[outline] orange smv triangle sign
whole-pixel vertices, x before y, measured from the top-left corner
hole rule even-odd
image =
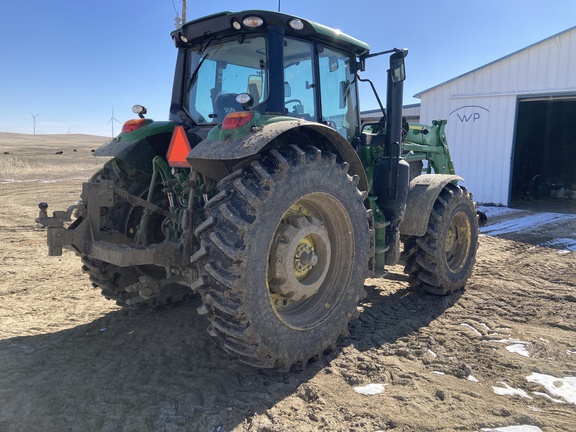
[[[191,148],[185,132],[182,125],[175,127],[171,140],[167,154],[167,158],[169,166],[174,167],[178,167],[189,168],[190,166],[186,160],[186,158],[190,152]]]

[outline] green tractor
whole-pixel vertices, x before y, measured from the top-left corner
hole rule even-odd
[[[171,34],[178,51],[169,121],[161,122],[145,118],[146,109],[138,104],[132,109],[140,117],[125,123],[121,133],[94,153],[110,159],[83,187],[80,203],[48,217],[47,204],[41,202],[38,222],[48,228],[49,255],[61,255],[63,246],[78,253],[93,284],[101,289],[104,296],[125,307],[158,306],[178,302],[196,292],[203,301],[197,311],[209,320],[208,332],[228,351],[254,367],[286,370],[321,356],[348,330],[348,322],[357,316],[366,277],[385,277],[385,267],[403,261],[412,286],[429,293],[448,294],[463,288],[471,274],[477,249],[479,218],[472,198],[454,173],[444,133],[445,120],[429,125],[408,125],[402,117],[402,95],[406,49],[371,54],[367,44],[325,26],[289,15],[267,11],[223,12],[186,23]],[[378,122],[361,125],[357,86],[368,57],[390,53],[386,110]]]

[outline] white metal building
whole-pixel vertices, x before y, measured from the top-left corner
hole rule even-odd
[[[517,201],[548,198],[569,199],[576,196],[576,26],[458,77],[414,95],[421,100],[421,122],[428,125],[433,119],[448,118],[446,134],[457,173],[465,178],[465,182],[478,202],[509,205]]]

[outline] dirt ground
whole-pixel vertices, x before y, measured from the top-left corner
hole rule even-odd
[[[557,220],[513,232],[481,237],[475,272],[465,290],[444,298],[420,294],[409,289],[401,267],[393,267],[387,279],[367,279],[368,297],[360,304],[361,316],[350,324],[350,335],[340,340],[336,351],[298,373],[260,371],[241,364],[220,349],[206,331],[207,321],[197,314],[198,299],[164,310],[125,311],[103,298],[82,272],[79,258],[67,250],[62,257],[47,257],[46,232],[35,225],[39,201],[48,201],[51,210],[62,210],[79,199],[81,185],[103,162],[90,153],[106,139],[76,135],[31,136],[0,134],[0,431],[455,431],[471,431],[516,425],[532,425],[544,431],[575,431],[576,423],[576,251],[559,247],[556,238],[576,239],[576,218]],[[380,394],[364,395],[356,390],[369,384],[382,384]],[[504,212],[491,219],[491,225],[517,215]],[[534,380],[540,376],[552,376],[549,387]],[[516,394],[497,394],[512,389]]]

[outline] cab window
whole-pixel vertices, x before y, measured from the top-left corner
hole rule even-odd
[[[341,135],[349,141],[352,141],[356,131],[357,123],[357,100],[356,93],[355,78],[350,66],[352,60],[348,55],[326,48],[324,48],[319,54],[320,89],[322,108],[322,121],[336,129]]]
[[[286,38],[284,49],[284,94],[285,112],[287,115],[301,118],[309,120],[316,120],[316,90],[314,81],[313,64],[313,45],[307,42]]]

